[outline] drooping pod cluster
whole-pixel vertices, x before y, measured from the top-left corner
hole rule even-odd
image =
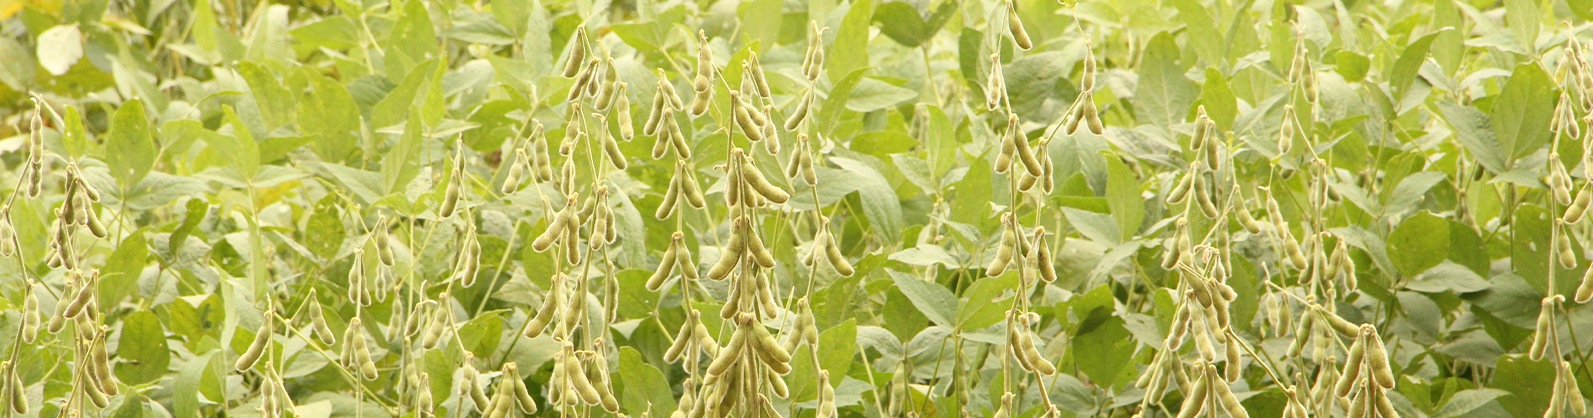
[[[821,258],[839,274],[848,278],[855,273],[855,269],[840,250],[840,243],[833,235],[830,229],[830,221],[828,217],[820,216],[817,229],[808,252],[801,258],[805,266],[813,267]]]
[[[1037,177],[1045,175],[1045,167],[1041,164],[1022,129],[1020,120],[1016,114],[1009,114],[1006,133],[1002,137],[1002,146],[1001,151],[997,158],[994,169],[998,173],[1005,173],[1012,167],[1015,157],[1022,165],[1027,175]]]
[[[1350,348],[1345,366],[1334,386],[1334,394],[1341,398],[1348,397],[1352,391],[1356,393],[1346,410],[1349,417],[1395,418],[1399,417],[1385,391],[1394,388],[1395,384],[1384,346],[1375,329],[1369,324],[1363,324],[1355,341]]]
[[[460,240],[453,265],[453,279],[458,280],[460,285],[464,287],[469,287],[473,286],[479,273],[481,249],[475,225],[471,223],[467,223]]]
[[[736,328],[726,346],[718,351],[717,355],[707,368],[707,375],[692,411],[688,416],[695,418],[699,417],[722,418],[730,414],[732,410],[739,406],[754,416],[777,417],[767,397],[758,391],[758,387],[769,387],[775,396],[784,397],[788,395],[788,388],[779,376],[791,372],[791,356],[757,319],[756,314],[742,311],[733,318]]]
[[[687,246],[682,232],[676,232],[672,235],[670,244],[666,249],[654,273],[647,282],[646,286],[649,291],[657,291],[661,289],[666,280],[675,274],[687,280],[695,280],[699,277],[696,263],[693,259],[691,251]]]
[[[1226,380],[1220,375],[1215,366],[1204,361],[1197,360],[1192,367],[1197,375],[1189,395],[1185,398],[1177,418],[1215,417],[1219,408],[1228,416],[1234,418],[1245,418],[1249,416],[1247,411],[1232,392]]]
[[[593,406],[600,406],[611,412],[618,412],[619,405],[610,388],[610,381],[607,370],[607,362],[601,353],[602,349],[601,338],[594,342],[595,351],[576,351],[572,343],[556,338],[563,346],[560,352],[556,353],[552,361],[556,361],[550,382],[548,401],[555,405],[573,405],[578,402]],[[499,392],[503,392],[506,388],[500,387]],[[590,367],[584,363],[591,363]]]
[[[29,414],[30,406],[25,394],[26,388],[16,369],[16,365],[8,360],[0,363],[0,408],[0,412],[8,411],[18,414]]]
[[[566,196],[566,203],[560,211],[554,212],[544,198],[545,213],[554,213],[553,218],[549,222],[546,230],[535,239],[532,244],[532,249],[539,252],[544,252],[551,248],[554,243],[562,241],[567,260],[572,265],[579,264],[581,260],[581,253],[578,249],[579,231],[582,221],[579,215],[581,205],[577,204],[579,195],[571,194]]]
[[[693,174],[690,164],[684,160],[677,160],[675,169],[668,188],[664,196],[664,200],[655,213],[655,218],[662,220],[672,217],[678,208],[682,200],[693,208],[702,209],[706,206],[706,200]]]
[[[1288,350],[1289,356],[1297,357],[1304,353],[1304,349],[1309,345],[1313,348],[1310,358],[1320,363],[1325,363],[1329,356],[1329,350],[1334,344],[1335,338],[1358,338],[1361,332],[1359,327],[1335,313],[1328,310],[1321,305],[1313,303],[1308,306],[1308,311],[1297,322],[1294,338]]]
[[[1017,12],[1015,3],[1010,0],[1003,0],[1008,20],[1008,28],[1014,44],[1023,50],[1028,50],[1032,48],[1033,44],[1020,19]]]
[[[1008,100],[1003,71],[1000,60],[1000,54],[991,54],[988,59],[990,62],[990,68],[985,85],[985,90],[986,106],[988,110],[994,111],[1000,109]]]
[[[263,370],[263,377],[260,383],[260,404],[256,407],[262,418],[275,418],[289,416],[298,416],[293,410],[294,406],[280,376],[271,362],[267,361]]]
[[[1299,251],[1307,257],[1307,263],[1298,275],[1298,285],[1307,286],[1319,293],[1336,294],[1341,291],[1347,293],[1357,288],[1356,266],[1349,254],[1348,242],[1340,236],[1331,254],[1326,251],[1327,243],[1323,237],[1331,234],[1325,232],[1320,234],[1313,234],[1306,239]]]
[[[787,352],[795,352],[799,345],[805,343],[816,348],[819,342],[819,334],[814,316],[807,298],[803,297],[797,300],[795,308],[797,315],[784,347]]]
[[[484,417],[491,418],[505,418],[516,406],[523,414],[535,414],[538,410],[538,406],[535,401],[530,395],[521,377],[516,362],[505,362],[500,373],[500,380],[491,399],[487,401]],[[474,388],[471,396],[477,396],[473,393],[481,390],[478,384],[474,384]]]
[[[705,31],[699,30],[697,50],[697,64],[693,81],[694,96],[691,106],[691,116],[701,116],[707,112],[711,104],[713,95],[713,83],[717,80],[718,73]]]
[[[1583,416],[1587,414],[1586,402],[1569,362],[1561,360],[1556,362],[1556,369],[1555,378],[1551,391],[1550,403],[1543,418],[1559,418],[1565,416]],[[1571,415],[1566,415],[1567,411]]]
[[[1016,310],[1009,310],[1007,317],[1007,345],[1010,352],[1024,370],[1042,375],[1049,376],[1056,373],[1056,367],[1040,353],[1031,334],[1030,327],[1039,322],[1039,315],[1033,312],[1021,313]]]
[[[786,177],[789,181],[793,181],[799,178],[810,186],[815,186],[818,182],[814,166],[811,145],[807,134],[798,134],[796,142],[796,147],[790,157],[786,166],[785,173]]]
[[[75,339],[75,358],[79,359],[76,363],[75,378],[76,384],[73,389],[85,397],[97,408],[105,408],[109,406],[109,397],[119,395],[119,389],[112,374],[105,346],[105,340],[108,336],[104,325],[90,331],[88,336],[80,336]],[[73,403],[72,408],[81,408],[81,403]],[[13,380],[13,386],[20,388],[20,383]],[[10,371],[15,380],[15,369]]]
[[[254,339],[248,347],[245,352],[241,353],[235,363],[235,368],[239,371],[247,371],[253,368],[263,355],[270,344],[275,330],[274,323],[274,314],[268,310],[263,317],[261,325],[257,328]]]
[[[1068,111],[1066,126],[1066,132],[1070,135],[1076,132],[1081,125],[1086,126],[1090,132],[1096,135],[1103,135],[1104,127],[1099,116],[1099,110],[1095,104],[1093,96],[1096,85],[1096,64],[1093,52],[1084,54],[1084,68],[1081,80],[1081,88],[1080,93]],[[1089,50],[1091,43],[1086,39],[1086,49]]]
[[[734,208],[739,206],[754,207],[762,207],[768,202],[779,204],[786,203],[790,197],[789,193],[769,182],[762,172],[753,163],[753,159],[740,148],[732,149],[727,163],[716,167],[725,171],[728,175],[727,189],[725,195],[727,206]]]
[[[36,341],[39,331],[42,326],[42,315],[36,291],[38,284],[30,279],[24,285],[24,300],[22,312],[22,322],[19,336],[23,343],[31,344]],[[0,392],[0,397],[4,397],[4,392]]]
[[[527,325],[524,335],[528,338],[535,338],[541,335],[554,320],[563,318],[566,310],[566,300],[568,291],[566,282],[570,280],[566,274],[558,273],[550,278],[550,284],[541,306],[536,314]],[[559,322],[559,328],[564,328],[563,320]],[[584,301],[584,295],[575,295],[581,297]],[[559,336],[562,332],[555,332]]]
[[[341,355],[340,360],[343,367],[354,372],[359,377],[367,381],[377,379],[378,371],[367,342],[368,337],[359,317],[355,317],[350,320],[343,336],[344,344]]]
[[[687,361],[688,370],[695,370],[698,358],[702,356],[716,357],[720,348],[707,328],[701,321],[701,313],[694,309],[690,313],[678,331],[673,342],[666,352],[664,358],[666,362],[673,363],[683,358]]]
[[[69,165],[66,171],[66,181],[65,198],[60,207],[54,209],[54,220],[50,229],[51,233],[48,243],[47,264],[50,268],[77,269],[80,265],[82,255],[78,254],[75,236],[77,231],[85,227],[97,238],[105,238],[108,232],[93,208],[92,202],[98,202],[100,196],[98,191],[86,182],[75,165]],[[8,224],[6,224],[7,234],[15,234]]]
[[[27,197],[37,198],[42,191],[43,181],[44,157],[45,153],[43,133],[43,120],[44,104],[36,96],[33,100],[35,107],[33,114],[29,121],[29,140],[27,144],[29,150],[24,167],[24,172],[20,173],[18,177],[26,180],[25,189]]]
[[[1318,99],[1319,93],[1315,72],[1310,63],[1309,52],[1305,45],[1305,38],[1302,34],[1300,28],[1296,26],[1295,31],[1297,42],[1294,56],[1288,72],[1287,82],[1295,89],[1303,90],[1304,96],[1307,102],[1316,103]]]
[[[821,40],[823,32],[829,28],[821,28],[816,20],[810,20],[807,42],[808,47],[805,52],[803,61],[801,65],[802,73],[810,83],[818,79],[822,72],[825,59],[825,55]]]
[[[745,312],[757,313],[765,317],[775,317],[780,307],[770,283],[771,279],[758,268],[769,269],[774,267],[774,259],[764,246],[761,239],[753,229],[750,217],[737,217],[733,222],[730,243],[718,262],[709,270],[708,278],[716,280],[730,279],[730,296],[720,312],[722,318],[731,319],[738,313]]]
[[[586,220],[593,225],[588,238],[590,249],[600,249],[604,245],[614,243],[618,237],[615,227],[616,223],[609,197],[609,190],[607,185],[600,185],[595,188],[594,193],[585,200],[575,218]],[[569,251],[575,251],[572,246]]]
[[[305,306],[301,311],[302,319],[310,324],[309,329],[314,336],[322,343],[329,346],[336,343],[336,336],[329,326],[326,320],[320,303],[316,297],[316,290],[313,287],[304,299]],[[394,328],[400,328],[395,325]]]

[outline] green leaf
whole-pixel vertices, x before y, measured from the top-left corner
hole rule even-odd
[[[257,64],[245,61],[238,64],[238,73],[247,83],[268,131],[289,123],[295,111],[296,102],[289,91],[281,84],[270,70]]]
[[[1214,68],[1207,67],[1205,75],[1205,83],[1200,94],[1200,101],[1206,110],[1209,117],[1216,125],[1219,132],[1227,132],[1233,129],[1233,123],[1238,113],[1237,101],[1226,79],[1221,72]]]
[[[1112,214],[1118,223],[1120,240],[1130,238],[1136,235],[1139,230],[1145,215],[1145,203],[1140,191],[1140,181],[1129,168],[1117,158],[1108,159],[1108,172],[1106,198]]]
[[[1550,139],[1550,124],[1558,95],[1551,79],[1536,63],[1525,63],[1517,66],[1492,105],[1490,115],[1492,122],[1492,130],[1510,159],[1518,159],[1535,152]]]
[[[359,139],[356,135],[361,127],[361,117],[359,110],[348,90],[334,80],[309,71],[305,71],[314,88],[300,96],[298,111],[298,124],[304,134],[313,136],[313,150],[325,160],[337,162],[343,161],[357,148]]]
[[[1521,355],[1510,355],[1499,358],[1496,371],[1488,386],[1509,392],[1510,396],[1502,396],[1496,399],[1505,410],[1518,417],[1538,417],[1548,408],[1552,392],[1553,381],[1556,375],[1555,368],[1550,361],[1531,361]]]
[[[1499,174],[1508,171],[1510,157],[1494,132],[1489,116],[1476,108],[1445,101],[1439,101],[1438,106],[1446,120],[1455,133],[1454,139],[1462,145],[1469,152],[1468,156],[1492,173]]]
[[[106,139],[106,163],[113,177],[121,181],[124,188],[139,183],[153,166],[157,151],[151,135],[151,127],[142,102],[135,100],[125,103],[116,111],[111,123],[111,129]]]
[[[1403,101],[1403,97],[1410,92],[1411,85],[1415,80],[1418,72],[1432,44],[1445,30],[1440,30],[1423,36],[1410,43],[1404,50],[1396,61],[1389,76],[1389,82],[1394,91],[1396,101]]]
[[[818,125],[822,131],[833,131],[846,107],[846,103],[850,100],[852,93],[870,68],[859,68],[849,73],[833,85],[823,103],[823,107],[819,109],[817,116]]]
[[[964,330],[972,330],[981,329],[992,326],[1004,319],[1006,311],[1013,306],[1011,295],[1004,295],[1010,290],[1017,289],[1019,275],[1009,270],[1008,274],[992,278],[984,278],[977,280],[965,292],[968,300],[962,303],[957,312],[957,323],[956,328]]]
[[[1185,33],[1188,44],[1209,67],[1218,67],[1223,65],[1224,36],[1217,30],[1216,25],[1211,16],[1202,4],[1196,0],[1174,0],[1173,4],[1178,10],[1178,18],[1185,24],[1187,29]]]
[[[213,367],[213,363],[219,363],[222,358],[214,356],[221,350],[212,350],[187,360],[180,370],[175,379],[173,395],[174,399],[174,418],[201,418],[200,403],[199,399],[201,383],[207,369]]]
[[[760,45],[759,52],[765,52],[778,42],[781,30],[783,0],[754,0],[744,3],[745,11],[741,17],[741,27],[750,42],[755,42]]]
[[[98,288],[99,292],[98,297],[101,303],[114,306],[122,302],[124,298],[138,296],[140,277],[147,263],[148,249],[145,234],[136,230],[120,243],[108,258],[102,271]]]
[[[873,21],[881,24],[881,33],[904,46],[917,47],[934,37],[957,10],[957,2],[945,1],[926,19],[921,16],[917,8],[909,2],[887,2],[879,5],[874,12]]]
[[[1454,393],[1447,403],[1429,418],[1454,418],[1463,416],[1476,409],[1498,398],[1510,395],[1507,391],[1495,389],[1468,389]]]
[[[896,240],[903,228],[902,209],[894,189],[881,173],[868,164],[847,158],[831,157],[829,160],[863,182],[863,186],[858,189],[861,198],[864,214],[884,240],[888,242]]]
[[[75,106],[67,106],[62,117],[65,126],[61,129],[62,135],[62,143],[69,155],[76,158],[88,155],[94,144],[89,139],[83,124],[82,118]]]
[[[118,345],[116,356],[125,361],[117,362],[115,367],[117,376],[122,382],[131,385],[137,385],[157,380],[166,373],[171,358],[166,339],[166,333],[156,315],[149,311],[139,311],[123,317],[121,334]]]
[[[388,34],[387,44],[392,46],[415,62],[432,60],[442,52],[438,49],[437,36],[424,2],[417,0],[409,0],[402,7],[403,13],[393,27],[392,32]]]
[[[385,153],[382,167],[383,189],[386,194],[401,193],[419,171],[419,160],[421,151],[424,146],[423,142],[425,128],[421,123],[421,118],[415,116],[422,114],[419,107],[412,109],[404,130],[397,142]]]
[[[1535,50],[1534,45],[1540,33],[1541,8],[1539,0],[1504,0],[1505,14],[1504,19],[1506,24],[1519,44],[1529,50]]]
[[[645,414],[652,416],[665,416],[677,409],[677,403],[670,388],[670,384],[659,370],[645,360],[640,352],[629,346],[619,348],[619,371],[611,374],[617,377],[623,388],[620,399],[625,412],[633,416]]]
[[[846,109],[861,113],[865,113],[890,108],[918,97],[918,92],[899,87],[871,78],[863,78],[852,91],[846,103]]]
[[[1198,86],[1184,75],[1187,65],[1180,62],[1181,50],[1174,41],[1172,36],[1164,32],[1151,39],[1147,45],[1141,63],[1138,86],[1134,96],[1136,104],[1134,108],[1136,117],[1142,122],[1162,127],[1168,127],[1184,120],[1189,108],[1199,93]]]
[[[258,173],[260,162],[258,146],[249,130],[234,112],[231,107],[223,107],[225,120],[232,128],[232,136],[220,135],[207,137],[219,158],[231,163],[227,165],[236,170],[244,179],[251,179]]]
[[[186,204],[186,210],[184,219],[173,231],[168,240],[168,253],[175,255],[187,241],[194,228],[207,216],[209,209],[209,205],[207,201],[201,198],[192,198]]]
[[[898,272],[894,270],[887,270],[902,293],[926,316],[938,325],[949,327],[956,327],[958,300],[954,294],[939,284],[927,281],[909,274]]]
[[[1123,371],[1132,358],[1136,341],[1124,326],[1124,319],[1114,316],[1107,316],[1087,331],[1082,331],[1072,340],[1073,356],[1077,361],[1079,369],[1099,385],[1108,388],[1116,388]]]
[[[827,73],[831,75],[845,74],[849,76],[856,71],[870,66],[868,45],[871,28],[870,23],[874,14],[875,5],[874,0],[854,0],[850,6],[832,43],[826,52]]]
[[[337,194],[328,194],[314,205],[313,213],[307,222],[303,242],[311,252],[325,260],[332,260],[343,244],[346,236],[345,226],[342,221],[342,211]]]
[[[1388,254],[1400,274],[1406,277],[1414,277],[1446,259],[1449,252],[1449,229],[1446,221],[1425,211],[1421,211],[1402,222],[1390,235],[1387,240]]]

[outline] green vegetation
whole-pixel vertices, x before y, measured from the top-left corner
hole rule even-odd
[[[663,417],[1559,418],[1584,416],[1593,388],[1593,272],[1589,260],[1593,117],[1593,1],[1116,0],[799,0],[693,1],[485,0],[0,0],[0,363],[0,418]]]

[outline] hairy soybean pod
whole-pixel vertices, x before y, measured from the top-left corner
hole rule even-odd
[[[803,95],[798,101],[797,106],[792,113],[787,119],[784,124],[784,128],[788,131],[796,131],[807,117],[809,113],[813,99],[813,91],[810,89],[803,93]]]
[[[657,268],[654,273],[646,283],[646,288],[650,291],[657,291],[671,274],[674,268],[677,264],[677,250],[681,240],[677,239],[671,242],[661,259]],[[675,234],[679,236],[679,231]]]
[[[1334,392],[1335,396],[1344,397],[1348,396],[1357,383],[1359,382],[1364,363],[1367,339],[1364,334],[1356,338],[1349,349],[1346,362],[1343,370],[1340,374],[1339,378],[1334,386]]]
[[[1032,41],[1023,26],[1019,18],[1014,5],[1011,0],[1006,0],[1009,20],[1009,29],[1013,38],[1015,45],[1024,50],[1030,50],[1033,46]]]
[[[264,350],[270,341],[273,333],[273,328],[272,313],[267,311],[253,341],[248,347],[244,353],[242,353],[235,363],[235,368],[240,371],[246,371],[253,368],[264,352]]]
[[[1200,415],[1206,404],[1210,393],[1211,380],[1208,375],[1203,373],[1201,377],[1195,383],[1189,395],[1185,397],[1184,401],[1177,416],[1179,418],[1194,418]],[[1196,368],[1203,368],[1203,363],[1197,362]]]
[[[1549,298],[1543,298],[1541,310],[1536,322],[1536,326],[1534,334],[1534,338],[1528,352],[1529,358],[1533,361],[1541,360],[1545,353],[1548,341],[1550,328],[1552,324],[1553,301]]]
[[[1361,328],[1363,333],[1367,335],[1368,343],[1366,350],[1367,361],[1366,366],[1370,371],[1375,383],[1385,389],[1392,389],[1396,384],[1387,355],[1386,349],[1378,333],[1370,324],[1363,324]]]
[[[578,27],[564,68],[561,75],[566,78],[574,78],[580,71],[582,66],[585,62],[587,36],[584,27]]]
[[[1575,292],[1573,300],[1579,303],[1586,303],[1591,299],[1593,299],[1593,269],[1589,269],[1583,276],[1580,284]]]
[[[707,370],[710,375],[715,376],[723,375],[740,356],[743,349],[747,348],[747,332],[739,330],[733,333],[729,342],[723,349],[719,350],[719,354],[710,364]]]
[[[40,311],[37,295],[33,288],[33,283],[29,282],[26,286],[26,294],[23,309],[23,319],[21,333],[22,342],[31,344],[36,340],[42,321],[42,315]]]

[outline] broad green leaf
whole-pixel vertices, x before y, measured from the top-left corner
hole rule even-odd
[[[166,338],[166,332],[155,314],[149,311],[139,311],[122,318],[122,329],[118,341],[117,358],[124,360],[116,364],[116,375],[124,384],[137,385],[157,380],[166,373],[171,357]]]
[[[846,74],[848,78],[856,71],[870,66],[870,59],[868,47],[871,29],[870,24],[875,11],[875,0],[854,0],[849,6],[848,10],[831,45],[826,52],[827,72],[832,76]]]
[[[855,160],[833,156],[830,161],[865,183],[858,190],[861,198],[864,214],[879,234],[887,241],[894,241],[900,236],[903,227],[902,209],[896,194],[890,184],[881,173],[868,164]]]
[[[863,78],[852,91],[846,103],[846,109],[862,113],[870,112],[889,108],[918,97],[918,93],[912,90],[899,87],[871,78]]]
[[[1217,29],[1216,25],[1211,16],[1202,4],[1196,0],[1173,0],[1173,5],[1177,8],[1179,20],[1186,25],[1185,33],[1188,44],[1208,67],[1219,67],[1224,65],[1223,59],[1224,37]]]
[[[619,348],[619,370],[612,374],[624,387],[621,398],[623,410],[634,416],[645,414],[652,416],[664,416],[676,410],[676,401],[670,389],[670,384],[659,370],[645,360],[639,351],[629,346]]]
[[[361,127],[361,114],[348,90],[334,80],[315,74],[307,75],[315,88],[299,96],[298,119],[299,127],[305,134],[313,135],[313,149],[324,159],[331,161],[343,161],[359,146],[357,133]]]
[[[1218,69],[1207,67],[1205,75],[1205,81],[1200,94],[1200,101],[1206,110],[1208,115],[1218,128],[1217,132],[1227,132],[1233,130],[1233,123],[1238,113],[1238,105],[1227,79]]]
[[[65,74],[68,70],[82,58],[84,54],[82,34],[77,23],[55,26],[38,35],[37,42],[37,55],[39,65],[45,68],[50,74],[58,76]]]
[[[1548,361],[1531,361],[1523,355],[1512,355],[1499,358],[1496,372],[1488,387],[1509,392],[1509,396],[1501,396],[1496,399],[1505,410],[1516,416],[1539,416],[1549,405],[1555,373],[1554,366]]]
[[[938,325],[949,327],[956,326],[958,299],[951,292],[941,285],[904,273],[893,270],[888,270],[897,286],[901,291],[923,314]]]
[[[1200,92],[1194,82],[1185,77],[1186,63],[1181,63],[1180,49],[1169,34],[1161,33],[1150,40],[1146,47],[1140,66],[1138,86],[1134,96],[1136,104],[1135,115],[1141,122],[1163,127],[1168,127],[1184,120],[1190,106]]]
[[[395,9],[402,8],[402,14],[394,26],[392,31],[388,36],[387,42],[409,59],[415,62],[427,61],[438,57],[440,53],[437,42],[437,36],[431,20],[430,14],[427,10],[425,2],[417,0],[407,0],[403,6],[394,6]]]
[[[111,129],[105,141],[106,163],[113,177],[117,178],[125,188],[138,183],[153,167],[157,152],[151,133],[151,127],[142,102],[134,100],[125,103],[116,111],[111,123]]]
[[[977,280],[965,292],[968,298],[966,302],[961,303],[957,311],[957,321],[956,328],[964,330],[976,330],[992,326],[1004,319],[1007,311],[1013,307],[1012,295],[1006,295],[1007,291],[1017,289],[1019,275],[1009,269],[1008,274],[992,278],[984,278]]]
[[[1492,122],[1492,129],[1508,159],[1514,160],[1535,152],[1550,139],[1550,123],[1558,94],[1550,77],[1536,63],[1526,63],[1517,66],[1492,105],[1490,115]]]
[[[832,131],[839,121],[854,90],[868,72],[870,68],[859,68],[846,75],[831,88],[823,102],[823,106],[818,111],[816,120],[822,131]]]
[[[107,260],[102,270],[98,287],[100,302],[115,305],[129,297],[133,297],[136,303],[139,293],[139,281],[147,263],[148,253],[148,245],[144,233],[140,231],[133,233],[121,242]]]
[[[918,47],[936,35],[943,26],[957,10],[957,2],[948,1],[941,3],[929,17],[923,17],[915,6],[908,2],[887,2],[879,5],[874,12],[873,21],[881,24],[881,33],[904,46],[911,47]]]
[[[1449,125],[1455,131],[1454,138],[1469,152],[1468,156],[1492,173],[1499,174],[1508,170],[1511,158],[1510,154],[1491,128],[1493,125],[1488,115],[1473,107],[1461,105],[1446,101],[1439,101],[1438,106]]]
[[[1144,207],[1144,199],[1141,194],[1138,178],[1134,174],[1127,166],[1117,159],[1109,159],[1106,198],[1112,214],[1117,221],[1119,236],[1119,241],[1136,236],[1143,222],[1145,214]]]
[[[230,162],[229,166],[245,179],[253,178],[259,171],[260,162],[258,145],[249,130],[230,107],[224,107],[225,121],[232,127],[232,136],[220,135],[208,137],[218,157]]]
[[[1440,30],[1423,36],[1410,43],[1395,62],[1389,77],[1389,82],[1393,88],[1396,100],[1400,100],[1410,92],[1411,85],[1415,80],[1417,73],[1434,41],[1446,31]]]
[[[337,194],[328,194],[315,204],[313,211],[306,224],[304,243],[312,253],[320,257],[324,260],[331,260],[342,246],[346,235],[345,228],[342,219],[342,210]]]
[[[199,393],[206,370],[214,367],[219,369],[220,357],[215,356],[219,351],[213,350],[186,360],[174,380],[174,418],[197,418],[201,417]]]

